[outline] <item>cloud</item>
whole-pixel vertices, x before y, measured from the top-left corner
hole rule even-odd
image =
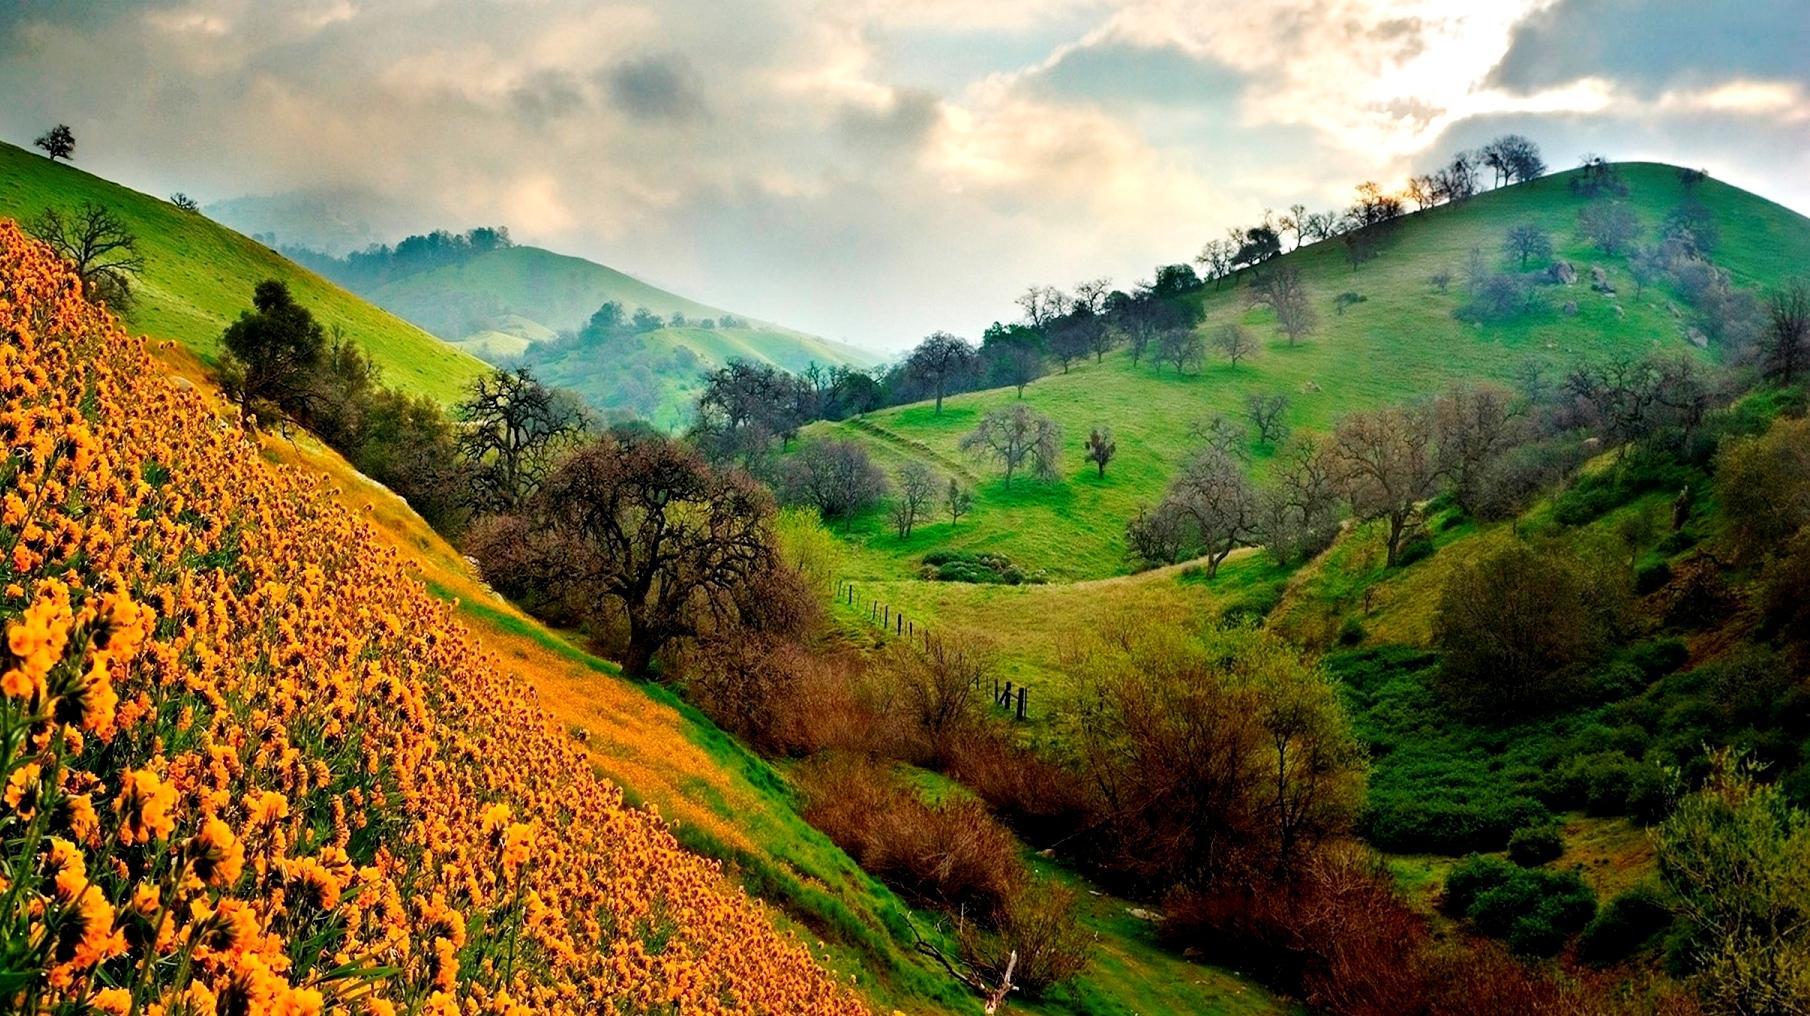
[[[1810,17],[1801,3],[1782,0],[1770,3],[1736,0],[1561,0],[1517,26],[1507,51],[1492,72],[1489,84],[1513,91],[1532,92],[1588,77],[1606,77],[1637,93],[1650,96],[1673,86],[1735,77],[1810,80]]]
[[[1808,178],[1802,9],[1783,0],[1690,18],[1683,0],[1256,0],[1204,10],[1200,0],[852,0],[608,0],[190,0],[97,4],[0,0],[0,136],[20,141],[61,120],[77,128],[83,167],[159,194],[180,189],[208,200],[292,191],[357,195],[355,221],[384,233],[507,222],[519,239],[593,257],[719,306],[878,347],[894,348],[939,327],[975,334],[1026,285],[1113,274],[1126,284],[1270,207],[1343,204],[1359,179],[1391,180],[1509,124],[1541,140],[1555,165],[1587,150],[1698,163],[1763,192],[1798,196]]]
[[[616,102],[631,115],[644,120],[688,121],[704,114],[705,106],[689,64],[681,55],[663,55],[637,58],[612,69],[607,76],[610,93]]]

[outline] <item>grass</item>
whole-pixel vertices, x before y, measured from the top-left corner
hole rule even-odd
[[[286,282],[294,296],[327,327],[339,326],[373,356],[389,384],[451,404],[469,381],[486,369],[481,361],[349,293],[256,242],[195,213],[8,144],[0,143],[0,216],[27,222],[51,206],[68,212],[91,200],[114,211],[138,237],[140,252],[147,262],[127,324],[132,331],[178,342],[212,365],[220,354],[219,339],[227,324],[250,306],[254,286],[271,277]]]
[[[1149,613],[1201,623],[1248,598],[1265,599],[1278,587],[1283,573],[1258,551],[1241,551],[1224,563],[1216,580],[1208,584],[1195,565],[1178,565],[1117,579],[1034,585],[1000,585],[861,577],[882,571],[883,564],[857,552],[848,557],[856,604],[839,603],[836,616],[848,629],[878,640],[895,636],[870,618],[870,605],[876,601],[907,617],[920,639],[926,627],[935,635],[959,632],[985,642],[999,678],[1030,687],[1029,715],[1039,725],[1069,701],[1075,687],[1063,654],[1077,634],[1116,612]]]
[[[1507,379],[1529,357],[1556,368],[1581,359],[1654,348],[1688,349],[1677,295],[1655,286],[1637,298],[1623,258],[1602,255],[1575,236],[1575,218],[1585,200],[1571,194],[1562,175],[1409,216],[1382,255],[1353,272],[1337,242],[1312,245],[1283,259],[1299,267],[1320,317],[1320,329],[1290,348],[1267,310],[1248,307],[1246,285],[1209,286],[1202,296],[1205,333],[1233,320],[1247,325],[1262,339],[1263,354],[1236,367],[1211,358],[1203,371],[1179,376],[1148,361],[1133,367],[1125,350],[1032,383],[1023,401],[1059,422],[1065,431],[1062,476],[1053,484],[1018,478],[1008,488],[990,465],[964,456],[956,445],[986,411],[1015,401],[1011,388],[969,393],[946,399],[941,415],[927,402],[886,409],[857,420],[814,425],[806,434],[863,439],[889,469],[912,457],[975,483],[975,510],[958,525],[934,523],[899,541],[878,514],[852,525],[845,537],[888,564],[893,577],[909,577],[922,553],[937,547],[1000,552],[1025,568],[1072,580],[1117,575],[1128,570],[1122,529],[1140,505],[1153,503],[1189,452],[1188,425],[1218,412],[1239,418],[1248,393],[1287,393],[1292,428],[1323,432],[1344,412],[1417,398],[1459,379]],[[1580,283],[1543,289],[1545,307],[1503,322],[1475,326],[1453,314],[1464,299],[1462,277],[1443,295],[1427,281],[1440,268],[1459,274],[1468,251],[1479,247],[1497,270],[1511,267],[1498,246],[1509,225],[1532,220],[1553,234],[1558,257],[1574,263]],[[1810,264],[1810,219],[1730,186],[1709,180],[1696,190],[1721,225],[1722,241],[1714,259],[1744,285],[1773,284]],[[1632,191],[1629,200],[1650,235],[1684,193],[1671,166],[1631,164],[1620,167]],[[1113,427],[1119,452],[1102,480],[1082,459],[1081,445],[1096,424]],[[1619,292],[1613,298],[1590,291],[1591,267],[1603,267]],[[1332,298],[1349,289],[1367,300],[1336,315]],[[1259,472],[1269,449],[1252,447]],[[1565,301],[1576,301],[1576,315],[1562,313]]]

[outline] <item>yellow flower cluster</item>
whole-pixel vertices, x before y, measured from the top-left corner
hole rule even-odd
[[[683,851],[657,817],[629,808],[539,707],[405,572],[401,560],[308,476],[267,464],[236,423],[216,418],[200,392],[168,380],[104,312],[83,300],[75,277],[12,223],[0,222],[0,832],[0,1011],[115,1014],[510,1013],[530,1012],[843,1014],[865,1009],[712,864]]]

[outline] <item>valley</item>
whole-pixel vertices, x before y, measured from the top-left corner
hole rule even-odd
[[[602,265],[513,241],[504,227],[420,235],[341,257],[256,242],[199,213],[75,169],[49,133],[41,156],[0,143],[0,618],[7,634],[0,704],[0,1006],[35,1012],[490,1012],[1224,1014],[1790,1013],[1809,995],[1810,719],[1810,217],[1695,169],[1597,158],[1551,172],[1528,137],[1505,133],[1392,190],[1367,182],[1347,209],[1264,217],[1135,283],[1032,287],[976,341],[939,330],[894,359],[689,300]]]

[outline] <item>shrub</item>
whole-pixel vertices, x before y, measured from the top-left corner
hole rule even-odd
[[[1657,887],[1642,882],[1611,899],[1585,928],[1579,939],[1578,956],[1587,962],[1599,966],[1612,964],[1625,959],[1667,930],[1672,922],[1672,913],[1662,893]]]
[[[1557,859],[1564,851],[1563,841],[1559,828],[1549,825],[1518,828],[1510,837],[1507,850],[1510,860],[1524,867],[1535,867]]]
[[[1027,572],[1003,555],[987,552],[975,552],[951,550],[938,550],[928,553],[921,559],[925,567],[921,571],[922,577],[929,580],[981,584],[1042,584],[1048,581],[1047,574],[1041,571]]]
[[[1013,975],[1013,988],[1032,998],[1041,998],[1053,988],[1073,979],[1086,968],[1096,936],[1080,927],[1075,917],[1076,894],[1071,889],[1038,881],[1024,886],[1013,893],[996,919],[997,931],[988,934],[973,924],[963,924],[960,944],[964,958],[990,982],[998,983],[1013,952],[1017,957]]]
[[[1434,641],[1443,653],[1439,685],[1462,708],[1500,722],[1554,707],[1565,695],[1572,668],[1595,655],[1603,633],[1597,592],[1579,567],[1563,557],[1515,543],[1477,562],[1457,569],[1442,591],[1434,626]]]
[[[1642,562],[1635,573],[1635,591],[1643,596],[1656,591],[1668,584],[1672,577],[1672,571],[1668,562],[1662,559],[1654,561]]]
[[[924,802],[914,786],[881,763],[850,755],[836,754],[813,760],[796,771],[807,800],[803,817],[851,855],[864,870],[909,893],[950,908],[969,907],[988,917],[1001,912],[1012,898],[1014,882],[1023,877],[1016,839],[977,802],[969,799],[950,801],[933,806]]]
[[[1361,644],[1367,636],[1367,631],[1362,623],[1356,617],[1349,617],[1341,624],[1338,634],[1338,642],[1344,646],[1355,646]]]
[[[1427,852],[1455,855],[1466,851],[1503,849],[1516,827],[1551,821],[1551,813],[1537,801],[1521,795],[1489,796],[1479,800],[1457,799],[1436,792],[1410,791],[1391,794],[1374,791],[1360,820],[1360,832],[1379,849],[1402,852]]]
[[[1436,548],[1427,533],[1422,529],[1405,539],[1398,550],[1396,562],[1398,567],[1404,567],[1432,556]]]
[[[1576,871],[1556,872],[1540,868],[1526,868],[1492,857],[1473,856],[1462,862],[1448,875],[1443,906],[1448,912],[1465,917],[1481,934],[1506,939],[1513,950],[1530,955],[1554,955],[1570,935],[1584,928],[1596,911],[1595,896]]]

